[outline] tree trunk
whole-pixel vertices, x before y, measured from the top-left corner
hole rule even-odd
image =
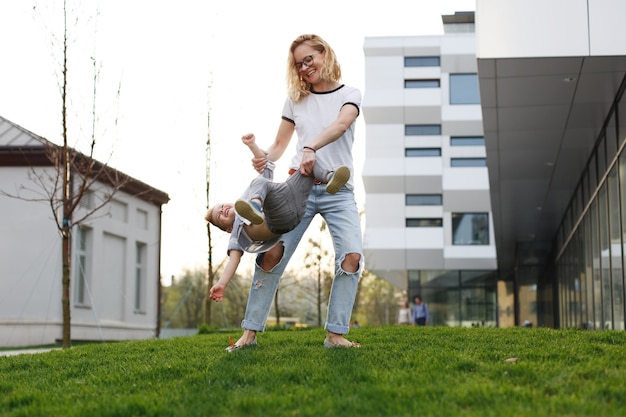
[[[62,231],[62,258],[62,301],[63,323],[62,345],[63,349],[67,349],[71,347],[71,326],[70,303],[70,282],[71,260],[71,234],[69,226],[65,226]]]
[[[213,273],[212,258],[212,249],[211,234],[210,223],[207,222],[208,251],[208,280],[207,291],[205,301],[205,323],[210,326],[212,321],[211,312],[211,300],[209,296],[209,292],[213,285],[214,279]],[[208,191],[209,184],[207,180],[207,189]]]
[[[63,349],[70,348],[71,342],[70,288],[71,256],[71,226],[70,219],[72,212],[71,200],[72,192],[71,174],[72,170],[68,140],[67,117],[67,92],[68,70],[68,50],[67,17],[66,2],[64,2],[64,26],[63,49],[63,65],[62,69],[63,73],[62,98],[62,126],[63,144],[61,166],[56,166],[63,173],[62,184],[62,200],[63,214],[61,226],[62,242],[62,299],[63,321]]]
[[[278,288],[275,293],[275,297],[274,302],[275,307],[276,325],[277,327],[280,326],[280,314],[278,298]]]
[[[322,300],[322,289],[321,268],[321,261],[318,260],[318,264],[317,289],[317,304],[318,322],[318,326],[322,327],[322,312],[321,308]]]

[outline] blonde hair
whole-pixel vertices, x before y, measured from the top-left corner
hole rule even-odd
[[[213,206],[209,208],[204,217],[205,220],[214,226],[224,231],[228,230],[221,225],[215,223],[213,216],[213,211],[214,213],[215,206]]]
[[[305,43],[320,53],[325,53],[323,64],[320,73],[321,79],[339,82],[341,79],[341,69],[336,56],[333,50],[327,42],[317,35],[311,34],[304,34],[299,36],[291,43],[287,63],[287,83],[288,95],[291,100],[297,103],[310,94],[311,84],[301,79],[300,75],[295,66],[296,63],[293,54],[296,48],[302,44]]]

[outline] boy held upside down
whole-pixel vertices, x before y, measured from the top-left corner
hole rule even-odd
[[[305,176],[296,171],[283,182],[273,182],[274,162],[268,160],[265,170],[253,180],[241,199],[234,203],[220,203],[210,207],[205,216],[205,220],[224,231],[231,233],[227,251],[229,259],[219,280],[210,290],[209,295],[213,301],[222,301],[226,287],[234,275],[244,252],[257,253],[266,252],[279,242],[282,235],[294,229],[304,216],[309,195],[316,181],[327,184],[326,191],[334,195],[346,184],[350,177],[350,169],[345,165],[332,170],[325,169],[317,160],[314,167],[314,176]],[[266,157],[266,153],[257,145],[253,133],[242,136],[242,142],[247,145],[256,158]]]

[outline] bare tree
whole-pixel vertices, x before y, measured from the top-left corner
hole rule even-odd
[[[207,285],[207,290],[205,300],[205,316],[204,320],[207,325],[212,325],[211,308],[211,300],[209,296],[209,292],[213,285],[214,279],[214,275],[212,254],[213,246],[212,248],[211,225],[207,221],[208,256]],[[206,190],[207,210],[210,208],[210,175],[211,153],[210,121],[210,105],[207,120],[207,126],[208,130],[206,146]],[[209,86],[209,96],[211,87]]]
[[[323,301],[329,292],[328,285],[325,285],[330,279],[328,267],[322,260],[329,260],[329,254],[328,250],[323,249],[323,242],[326,229],[326,222],[322,221],[320,226],[319,233],[317,240],[310,238],[308,242],[309,244],[309,248],[305,256],[307,270],[315,270],[317,281],[316,289],[317,301],[316,299],[317,310],[318,326],[322,326],[322,309]]]
[[[394,288],[392,284],[366,270],[363,274],[360,280],[362,283],[359,300],[355,305],[354,313],[358,314],[359,318],[369,325],[385,325],[393,323],[389,320],[395,320],[397,313],[398,307],[401,303],[403,298],[403,294]]]
[[[203,319],[202,311],[204,307],[205,296],[206,292],[206,283],[204,279],[206,271],[197,269],[192,271],[187,271],[178,284],[179,287],[191,289],[183,301],[182,308],[182,322],[185,328],[197,328]]]
[[[111,201],[118,190],[124,189],[134,195],[142,194],[133,179],[101,162],[96,161],[94,154],[96,143],[96,97],[98,81],[98,70],[95,58],[91,58],[94,67],[91,115],[93,121],[89,147],[89,151],[85,154],[71,148],[68,130],[68,84],[70,80],[68,73],[68,61],[70,44],[67,3],[63,1],[63,35],[61,39],[61,64],[60,89],[61,99],[62,145],[56,145],[38,136],[42,151],[30,149],[22,151],[27,162],[38,156],[42,152],[49,163],[32,163],[28,177],[35,185],[32,190],[25,186],[13,193],[0,191],[2,195],[23,200],[44,202],[49,205],[62,240],[62,300],[63,328],[62,337],[64,349],[71,347],[70,287],[72,260],[72,228],[78,226]],[[53,170],[37,169],[34,165],[50,165]],[[81,204],[95,195],[91,205]],[[89,207],[85,210],[77,210],[82,207]]]

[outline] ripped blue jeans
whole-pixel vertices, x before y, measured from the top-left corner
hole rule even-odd
[[[281,242],[284,247],[284,253],[279,263],[269,271],[265,271],[258,265],[263,254],[258,255],[242,328],[257,331],[263,331],[281,277],[290,259],[314,216],[319,213],[326,221],[333,243],[335,254],[335,276],[332,284],[325,327],[327,331],[340,334],[348,334],[350,326],[350,320],[360,274],[363,268],[362,239],[360,221],[353,191],[345,187],[332,196],[325,191],[325,184],[315,185],[309,196],[305,216],[295,229],[283,235]],[[347,272],[340,268],[346,255],[351,253],[360,255],[359,266],[356,272]],[[301,265],[295,267],[302,270]]]

